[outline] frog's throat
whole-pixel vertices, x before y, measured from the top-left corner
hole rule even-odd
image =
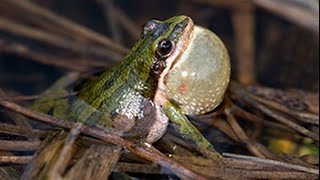
[[[155,93],[154,98],[154,103],[156,107],[156,117],[148,135],[146,139],[147,142],[152,143],[158,140],[164,133],[168,124],[168,120],[169,120],[164,113],[162,109],[162,105],[163,106],[169,101],[167,95],[166,97],[165,90],[166,88],[164,83],[165,77],[165,76],[174,66],[180,58],[187,48],[191,41],[194,35],[194,26],[193,22],[191,18],[189,18],[189,22],[180,38],[177,42],[175,46],[175,48],[173,52],[166,60],[166,67],[162,72],[159,77],[158,82],[158,87]]]

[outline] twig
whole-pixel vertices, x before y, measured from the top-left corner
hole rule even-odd
[[[238,154],[224,153],[226,157],[225,161],[230,168],[223,173],[227,173],[230,170],[232,174],[237,174],[245,178],[264,178],[273,179],[277,177],[285,178],[300,177],[304,179],[308,179],[307,176],[319,174],[318,170],[314,168],[306,167],[288,163],[277,161],[257,158],[257,157],[237,155]],[[216,170],[219,166],[211,160],[196,156],[181,156],[173,155],[172,158],[183,164],[188,163],[186,164],[191,164],[197,166],[201,169],[202,168],[207,168],[207,170],[203,172],[211,172]],[[297,171],[303,171],[301,172],[295,172]]]
[[[25,57],[29,60],[33,60],[37,62],[39,62],[43,64],[50,65],[66,69],[71,71],[86,72],[92,68],[97,67],[101,67],[106,68],[112,65],[114,63],[110,62],[104,62],[101,60],[92,59],[88,59],[80,57],[61,57],[51,54],[43,53],[37,52],[39,51],[34,51],[25,45],[13,42],[8,42],[2,39],[0,39],[0,51],[2,51],[6,53],[10,53]],[[31,78],[34,82],[36,77],[31,76],[30,79],[23,79],[23,81],[29,80],[30,82]],[[21,79],[19,78],[12,78],[13,80],[17,79]],[[110,60],[114,62],[116,62],[112,59],[108,59]]]
[[[4,163],[22,164],[26,164],[30,162],[32,160],[32,156],[0,156],[0,162],[1,164]]]
[[[287,163],[273,160],[266,159],[262,159],[257,157],[241,155],[234,154],[228,153],[223,153],[224,156],[231,157],[239,159],[241,159],[253,161],[259,163],[267,164],[269,165],[282,167],[291,169],[300,171],[307,172],[315,174],[319,174],[319,170],[314,168],[306,167],[298,165],[292,164]]]
[[[265,158],[266,156],[260,152],[260,151],[255,145],[248,137],[237,122],[232,114],[231,114],[229,109],[225,109],[225,112],[227,116],[227,119],[230,125],[237,136],[238,138],[241,142],[246,144],[249,150],[250,151],[255,155],[259,157]]]
[[[253,7],[251,2],[249,1],[251,0],[227,0],[229,1],[223,0],[213,0],[215,1],[209,0],[187,0],[189,1],[203,4],[207,4],[212,6],[216,6],[224,8],[227,8],[232,10],[236,9],[240,9],[245,11],[248,10],[252,10]]]
[[[124,172],[138,173],[151,174],[160,174],[160,168],[158,166],[145,164],[137,163],[133,163],[119,162],[116,166],[116,167],[115,171]]]
[[[122,138],[118,135],[113,132],[107,132],[104,130],[97,128],[92,128],[85,126],[81,127],[81,132],[107,142],[114,144],[123,146],[130,150],[134,154],[138,156],[149,160],[169,169],[179,176],[180,178],[185,179],[205,179],[205,178],[184,167],[178,163],[155,151],[149,150],[150,147],[140,146]],[[29,109],[8,101],[0,100],[0,105],[4,107],[8,108],[24,115],[46,123],[65,128],[70,129],[75,125],[75,122],[68,121],[64,121],[46,114],[41,113],[33,111]]]
[[[262,112],[284,124],[302,134],[315,140],[319,142],[319,135],[314,133],[307,129],[289,120],[279,113],[271,110],[267,107],[259,103],[258,103],[252,98],[247,95],[243,95],[243,99],[251,104]]]
[[[150,148],[146,148],[142,146],[128,146],[129,150],[135,154],[145,159],[149,160],[153,162],[156,162],[161,165],[165,167],[171,167],[168,169],[174,172],[178,172],[180,173],[176,175],[183,175],[183,176],[179,178],[185,179],[183,178],[190,179],[196,178],[203,179],[207,179],[199,175],[195,176],[194,177],[194,172],[193,172],[186,168],[187,169],[181,169],[180,164],[172,160],[172,162],[166,161],[167,157],[162,154],[153,147],[151,145],[147,145],[151,147]]]
[[[237,77],[239,81],[244,84],[251,84],[255,83],[256,79],[256,75],[255,54],[255,16],[254,11],[245,11],[241,9],[232,11],[232,25],[234,30],[235,42],[237,61]]]
[[[312,114],[310,113],[295,111],[290,109],[285,106],[270,100],[264,99],[254,95],[251,95],[254,99],[268,106],[286,113],[293,116],[298,120],[302,122],[318,125],[319,125],[319,115]]]
[[[319,135],[311,131],[296,123],[292,120],[282,114],[271,109],[256,101],[249,92],[248,92],[242,87],[238,84],[234,82],[233,81],[230,85],[231,89],[235,89],[234,94],[235,92],[239,98],[240,96],[242,100],[249,104],[253,107],[259,110],[265,114],[284,124],[288,127],[298,132],[319,142]]]
[[[34,129],[31,131],[23,127],[1,123],[0,124],[0,133],[3,133],[13,135],[24,136],[30,138],[40,138],[45,136],[46,133],[47,132],[35,129]]]
[[[234,116],[242,118],[245,120],[251,121],[251,122],[264,125],[269,127],[274,128],[281,130],[289,131],[293,132],[293,130],[288,128],[288,127],[281,124],[268,121],[261,118],[253,114],[247,112],[241,108],[235,105],[233,105],[230,109],[231,112]]]
[[[50,55],[33,51],[28,48],[28,47],[21,44],[15,43],[11,43],[13,42],[8,43],[0,39],[0,51],[4,51],[3,52],[16,54],[23,57],[33,60],[40,63],[54,66],[64,68],[68,70],[82,72],[87,71],[89,67],[84,65],[81,65],[81,63],[74,63],[73,60],[69,59],[61,58],[54,57],[54,55]]]
[[[42,94],[39,95],[35,95],[23,96],[14,96],[4,97],[0,97],[0,100],[17,101],[21,101],[34,100],[39,99],[45,96]],[[52,96],[49,96],[51,95],[47,93],[46,92],[45,97],[55,98],[55,99],[68,97],[73,96],[74,96],[79,92],[71,92],[71,93],[63,95],[52,94]]]
[[[7,3],[11,3],[17,6],[25,9],[36,16],[43,17],[54,23],[62,28],[66,29],[76,34],[81,37],[86,38],[98,43],[102,44],[107,47],[123,54],[127,52],[128,50],[120,45],[113,42],[108,38],[104,36],[85,27],[81,26],[74,22],[66,19],[42,7],[35,4],[28,0],[21,1],[19,0],[2,0]]]
[[[225,179],[278,179],[279,177],[282,179],[316,179],[317,175],[309,173],[301,172],[289,172],[277,170],[272,171],[260,170],[251,171],[253,170],[232,169],[226,169],[224,170],[219,167],[215,168],[207,167],[201,167],[193,165],[189,163],[186,163],[187,167],[207,176],[208,177],[214,179],[218,178]],[[216,174],[221,174],[220,177],[217,177]]]
[[[98,0],[102,6],[103,7],[105,19],[110,30],[112,35],[113,40],[118,43],[120,44],[124,43],[122,41],[121,33],[120,33],[118,25],[116,21],[115,17],[118,17],[113,13],[114,11],[114,7],[113,3],[115,3],[111,0]]]
[[[120,9],[116,7],[115,6],[113,10],[114,16],[117,19],[119,24],[135,39],[138,39],[140,34],[141,34],[141,29],[138,27],[137,27],[136,23],[135,23]]]
[[[232,139],[238,142],[240,142],[239,138],[238,137],[235,133],[234,131],[228,123],[224,118],[216,117],[217,118],[213,118],[209,119],[210,118],[201,119],[201,122],[204,122],[211,126],[212,126],[218,129],[224,133]]]
[[[105,15],[107,20],[108,20],[112,33],[114,36],[114,38],[116,41],[121,43],[121,38],[119,34],[119,30],[116,23],[117,23],[123,27],[134,39],[138,39],[141,32],[141,29],[137,27],[136,23],[133,22],[120,8],[116,7],[113,3],[108,1],[109,0],[96,0],[100,3],[101,3],[104,8]]]
[[[115,169],[115,167],[121,157],[122,147],[110,144],[100,143],[95,143],[89,147],[91,148],[85,150],[84,154],[81,157],[75,164],[75,165],[71,167],[66,167],[70,170],[65,174],[64,178],[67,179],[104,179],[110,175]]]
[[[284,1],[274,0],[252,0],[257,6],[261,7],[270,11],[275,14],[285,18],[290,21],[294,23],[304,27],[312,31],[317,35],[319,36],[319,12],[313,12],[310,10],[301,8],[301,7],[296,6]]]
[[[63,172],[66,167],[67,167],[68,163],[67,163],[71,158],[72,149],[75,144],[76,139],[80,133],[80,130],[82,126],[82,124],[77,123],[71,130],[63,147],[56,162],[51,168],[50,172],[48,176],[51,177],[57,177],[52,179],[57,179],[58,177],[63,175]]]
[[[15,20],[19,22],[22,22],[27,25],[38,26],[48,31],[59,34],[64,36],[68,36],[68,38],[73,38],[78,40],[81,41],[81,38],[74,33],[71,33],[67,31],[63,28],[59,27],[55,24],[43,18],[34,18],[34,14],[31,13],[26,9],[19,7],[16,6],[9,3],[9,5],[5,2],[0,4],[0,11],[7,17],[8,17],[14,21]],[[82,39],[83,42],[85,40],[83,39]],[[15,13],[18,12],[20,13]]]
[[[25,26],[25,25],[10,21],[10,20],[3,17],[0,17],[0,29],[7,31],[14,34],[30,38],[38,41],[47,43],[62,48],[76,52],[80,54],[91,54],[100,56],[105,57],[111,57],[115,59],[119,59],[122,58],[122,55],[115,53],[115,52],[105,48],[94,45],[85,44],[76,42],[71,40],[68,40],[65,38],[56,34],[45,31],[38,28]]]
[[[39,131],[34,129],[32,125],[30,124],[29,119],[22,115],[17,113],[15,113],[12,111],[10,111],[6,110],[5,112],[7,116],[11,118],[14,122],[17,127],[22,127],[24,131],[33,132],[39,132]],[[28,137],[28,140],[33,141],[39,141],[39,137]],[[4,92],[0,89],[0,99],[5,96]],[[13,92],[12,90],[11,94],[15,95],[20,93]],[[26,134],[28,134],[27,132]]]
[[[31,142],[27,141],[22,141],[4,140],[0,140],[0,150],[13,151],[32,151],[37,150],[41,143],[41,141],[35,141]]]
[[[174,159],[201,174],[205,174],[208,177],[213,178],[217,178],[216,174],[221,174],[220,178],[227,179],[275,179],[281,177],[281,179],[291,179],[295,178],[302,179],[311,179],[317,177],[317,175],[309,172],[298,172],[289,168],[280,166],[276,166],[272,164],[266,164],[250,160],[244,159],[230,158],[226,158],[226,162],[230,168],[223,169],[218,165],[212,161],[201,157],[189,156],[180,157],[182,156],[173,156],[173,160]],[[315,169],[312,169],[313,172]]]

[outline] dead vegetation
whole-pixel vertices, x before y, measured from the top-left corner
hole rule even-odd
[[[224,156],[226,160],[224,164],[218,164],[199,155],[194,148],[169,127],[168,131],[161,140],[153,145],[129,141],[100,129],[87,127],[83,125],[33,111],[28,106],[32,100],[38,99],[41,95],[20,95],[6,87],[2,89],[0,96],[0,104],[3,108],[0,117],[0,177],[7,179],[22,178],[31,179],[42,164],[32,159],[33,153],[46,145],[48,141],[58,138],[64,139],[65,144],[56,144],[53,156],[56,161],[50,169],[51,178],[75,179],[80,177],[86,179],[109,177],[110,173],[112,178],[153,177],[191,179],[221,178],[226,179],[244,178],[267,179],[317,179],[319,175],[318,149],[319,145],[319,94],[300,90],[282,90],[258,85],[260,68],[256,57],[263,59],[262,63],[267,64],[270,48],[258,52],[256,41],[257,26],[256,11],[262,8],[265,14],[270,12],[279,18],[299,26],[303,31],[316,39],[318,46],[319,25],[319,1],[284,0],[280,1],[252,0],[234,1],[182,0],[178,4],[177,13],[194,14],[203,7],[202,20],[214,15],[213,10],[228,9],[233,29],[233,39],[226,38],[234,43],[231,52],[236,59],[234,76],[236,80],[231,82],[223,104],[213,112],[202,116],[190,117],[200,130],[208,135],[208,139],[215,144],[227,143],[229,148],[221,148]],[[68,75],[64,76],[72,82],[82,78],[96,69],[109,67],[120,61],[128,50],[123,44],[129,44],[124,40],[138,38],[140,32],[139,27],[115,2],[100,0],[95,2],[103,11],[111,35],[110,38],[64,17],[33,1],[27,0],[3,0],[0,4],[0,52],[6,55],[15,56],[24,60],[34,61],[62,71]],[[269,21],[268,33],[259,33],[267,36],[266,44],[273,44],[279,40],[278,31],[283,31],[276,22]],[[27,75],[8,75],[2,68],[0,83],[10,80],[35,81],[40,82],[44,78],[34,78]],[[282,142],[294,148],[287,154],[276,154],[271,142],[278,142],[278,150]],[[35,120],[58,127],[59,130],[50,131],[35,127]],[[305,77],[307,82],[314,82],[310,89],[318,91],[317,77]],[[317,151],[303,156],[296,154],[303,148]],[[73,96],[75,93],[52,97],[56,98]],[[304,46],[310,43],[302,42],[301,48],[310,49]],[[5,62],[0,59],[0,63],[5,67]],[[42,151],[44,157],[49,155]],[[295,67],[294,71],[298,71],[299,67]],[[208,26],[211,22],[205,22]],[[301,63],[305,60],[300,58]]]

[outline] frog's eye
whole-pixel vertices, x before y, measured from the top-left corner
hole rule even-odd
[[[164,58],[168,57],[172,51],[173,47],[173,42],[165,38],[160,41],[159,42],[156,47],[156,52],[159,57]]]

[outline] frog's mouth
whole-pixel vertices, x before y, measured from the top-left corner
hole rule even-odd
[[[165,83],[164,85],[165,80],[165,77],[179,60],[187,48],[191,41],[194,33],[194,24],[192,19],[184,15],[184,19],[180,22],[176,24],[171,33],[169,36],[169,39],[174,39],[174,45],[175,43],[174,49],[170,55],[166,60],[166,66],[163,70],[159,77],[158,84],[158,89],[162,91],[166,90],[165,89]]]

